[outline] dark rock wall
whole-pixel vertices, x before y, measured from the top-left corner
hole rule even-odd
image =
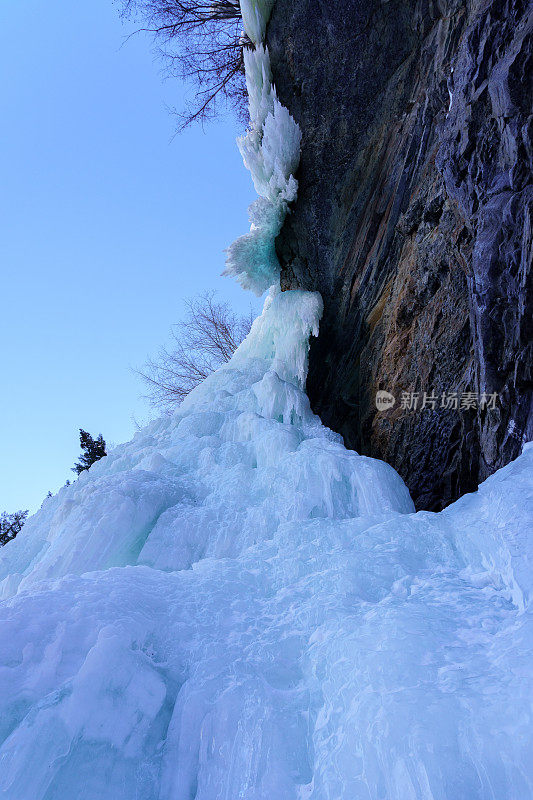
[[[314,410],[356,450],[389,461],[406,480],[418,508],[440,509],[518,454],[523,440],[532,438],[532,200],[531,169],[533,149],[531,42],[532,7],[520,0],[277,0],[267,34],[277,93],[301,126],[303,136],[298,198],[277,241],[283,288],[319,289],[326,305],[320,333],[311,350],[308,390]],[[499,395],[495,408],[441,409],[441,396],[450,392]],[[437,397],[423,410],[402,408],[401,392]],[[374,396],[380,388],[396,395],[394,408],[378,412]]]

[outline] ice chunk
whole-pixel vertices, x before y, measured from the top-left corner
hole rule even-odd
[[[248,98],[248,106],[250,118],[250,128],[260,138],[264,123],[267,117],[273,110],[275,91],[273,87],[269,55],[267,50],[263,44],[258,44],[254,49],[245,48],[243,52],[245,68],[245,73]]]
[[[257,44],[261,43],[264,39],[267,23],[274,5],[275,0],[240,0],[240,5],[244,28],[251,41]]]
[[[34,517],[25,531],[29,536],[16,539],[9,551],[0,551],[0,575],[3,579],[2,587],[4,595],[9,596],[19,584],[22,590],[35,582],[68,574],[135,563],[145,540],[161,512],[188,494],[184,486],[165,477],[163,468],[159,474],[137,469],[98,478],[96,469],[92,480],[82,479],[71,493],[62,493],[62,501],[44,526],[36,526]],[[8,564],[9,574],[4,578],[6,567],[2,570],[4,557]]]
[[[251,224],[250,232],[241,236],[230,245],[227,252],[225,275],[231,275],[235,277],[244,289],[249,289],[259,296],[269,287],[275,284],[279,277],[280,267],[275,248],[275,240],[281,229],[285,213],[283,205],[273,203],[260,196],[249,208],[249,213]]]
[[[286,208],[283,204],[295,200],[297,192],[297,183],[292,173],[296,170],[299,162],[301,135],[300,129],[285,107],[284,108],[274,96],[272,103],[272,110],[268,112],[262,125],[261,136],[254,128],[237,141],[246,167],[250,170],[257,193],[282,209],[286,214]]]

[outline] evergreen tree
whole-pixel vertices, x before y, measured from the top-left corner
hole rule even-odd
[[[11,514],[3,511],[0,515],[0,546],[3,546],[16,537],[22,528],[29,512],[26,510],[24,511],[20,510]]]
[[[83,452],[78,461],[72,469],[75,472],[79,475],[84,471],[89,469],[96,461],[107,455],[106,450],[106,444],[101,433],[95,440],[87,431],[80,428],[80,445]]]

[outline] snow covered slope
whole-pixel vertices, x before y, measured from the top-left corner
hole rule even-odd
[[[176,415],[154,422],[45,503],[16,539],[0,551],[0,797],[12,800],[394,800],[528,800],[533,797],[531,617],[532,549],[528,536],[533,518],[533,448],[441,514],[415,513],[402,480],[387,464],[353,454],[312,414],[304,391],[309,333],[316,332],[322,304],[317,295],[297,291],[270,294],[263,313],[231,362],[194,391]]]

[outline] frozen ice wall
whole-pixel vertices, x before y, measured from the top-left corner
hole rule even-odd
[[[455,800],[528,800],[533,797],[531,615],[532,449],[441,514],[415,513],[404,484],[388,465],[350,452],[311,412],[304,390],[309,333],[316,332],[322,304],[318,295],[295,291],[270,294],[263,313],[231,361],[192,393],[176,415],[157,420],[46,502],[15,540],[0,551],[0,797],[12,800]]]
[[[245,74],[249,101],[250,124],[247,133],[237,140],[246,167],[250,170],[258,198],[249,208],[251,231],[239,238],[228,247],[225,274],[234,276],[243,287],[261,295],[272,285],[278,283],[280,267],[275,248],[275,240],[280,231],[290,203],[297,198],[297,182],[294,176],[299,163],[301,135],[299,127],[288,111],[278,100],[272,80],[269,54],[263,42],[267,23],[275,0],[240,0],[245,31],[254,47],[244,49]]]

